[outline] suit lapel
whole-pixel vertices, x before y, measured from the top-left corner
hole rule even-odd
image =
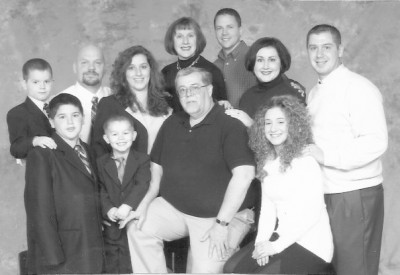
[[[124,172],[122,187],[124,188],[131,180],[136,172],[136,171],[138,168],[138,162],[136,159],[136,155],[133,153],[135,152],[131,150],[128,155],[128,156],[125,167],[125,174]]]
[[[29,97],[27,97],[25,103],[28,111],[37,122],[44,125],[48,130],[52,128],[51,127],[49,120],[46,116],[33,102]]]
[[[104,168],[107,174],[111,177],[113,181],[116,185],[121,186],[121,184],[119,181],[118,177],[118,173],[115,161],[109,157],[109,159],[108,157],[104,166]]]
[[[55,141],[57,145],[57,146],[56,150],[64,153],[63,155],[64,159],[88,177],[93,181],[94,181],[94,177],[88,172],[84,164],[79,157],[72,147],[67,144],[61,137],[56,134],[53,134],[52,137]],[[92,168],[92,173],[94,173],[93,169]]]

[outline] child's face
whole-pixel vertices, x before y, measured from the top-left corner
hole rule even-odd
[[[132,144],[135,139],[137,134],[134,130],[130,123],[126,121],[114,121],[109,124],[106,131],[104,137],[103,135],[105,141],[110,144],[113,149],[114,155],[119,155],[128,153]]]
[[[54,118],[49,120],[52,126],[55,129],[57,134],[65,140],[71,145],[75,145],[79,137],[83,123],[83,116],[78,107],[71,104],[67,104],[59,106]]]
[[[23,88],[27,91],[27,95],[37,100],[41,101],[45,101],[49,98],[52,87],[53,82],[51,73],[47,70],[30,70],[27,79],[23,81]]]

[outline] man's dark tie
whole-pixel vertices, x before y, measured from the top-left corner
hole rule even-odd
[[[92,102],[91,115],[91,124],[93,127],[94,123],[94,122],[96,115],[98,103],[98,97],[96,96],[95,95],[92,99],[91,104]]]
[[[90,174],[92,174],[92,172],[89,161],[88,157],[85,151],[81,145],[75,145],[74,149],[85,166],[85,167]]]

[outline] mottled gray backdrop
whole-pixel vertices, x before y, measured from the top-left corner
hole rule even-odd
[[[208,42],[203,55],[212,62],[215,58],[219,49],[214,36],[213,17],[217,10],[224,7],[231,7],[238,10],[243,19],[243,38],[249,44],[264,36],[273,36],[282,40],[292,54],[292,67],[287,75],[302,83],[309,91],[317,79],[308,62],[305,41],[306,32],[315,24],[329,23],[338,27],[342,32],[345,49],[344,63],[350,68],[367,77],[377,85],[383,94],[389,133],[389,149],[384,157],[385,221],[380,270],[380,274],[400,274],[400,195],[399,172],[400,168],[399,125],[400,104],[399,99],[400,79],[400,39],[399,28],[400,2],[390,1],[337,1],[331,2],[305,1],[224,0],[30,0],[0,0],[0,90],[1,94],[0,109],[0,170],[0,274],[18,274],[17,253],[26,249],[25,211],[23,201],[24,179],[24,168],[16,165],[9,153],[8,131],[5,118],[7,110],[23,101],[26,95],[19,86],[21,65],[29,58],[42,57],[49,61],[53,67],[55,83],[53,93],[57,93],[76,81],[71,68],[79,44],[89,41],[101,44],[105,50],[107,66],[107,84],[112,63],[118,52],[135,44],[140,44],[151,50],[162,67],[176,59],[164,52],[163,39],[167,26],[174,20],[183,16],[192,16],[199,22]]]

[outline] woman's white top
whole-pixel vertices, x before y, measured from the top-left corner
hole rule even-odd
[[[172,109],[169,109],[169,111],[167,115],[163,115],[158,117],[154,116],[151,115],[147,113],[143,113],[138,110],[134,112],[130,107],[126,107],[126,111],[130,114],[136,119],[141,122],[146,129],[148,134],[148,148],[147,153],[150,154],[153,145],[158,133],[160,128],[164,122],[172,113]]]
[[[279,235],[278,239],[271,243],[277,253],[281,252],[295,242],[307,249],[327,262],[332,261],[333,251],[333,242],[329,219],[324,201],[323,180],[319,165],[314,158],[308,156],[294,159],[290,167],[283,174],[280,170],[280,163],[279,159],[267,162],[264,169],[268,174],[264,179],[262,183],[262,204],[257,238],[255,242],[268,241],[274,229],[277,217],[279,221],[279,225],[276,231]]]

